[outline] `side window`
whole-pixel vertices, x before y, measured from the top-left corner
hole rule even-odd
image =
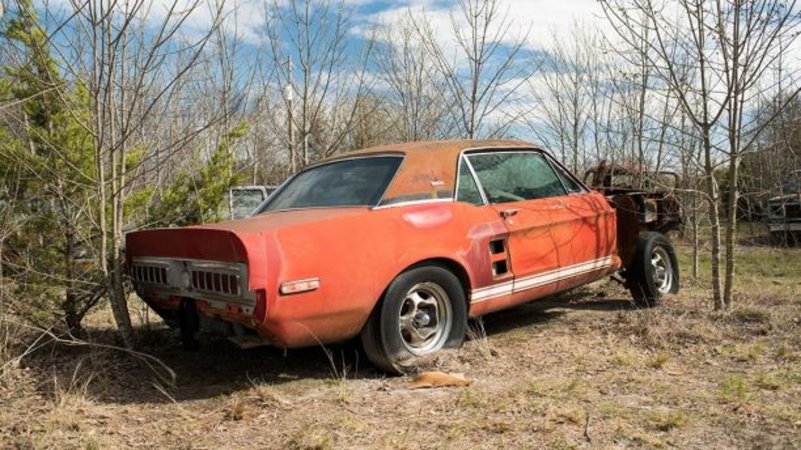
[[[523,152],[511,152],[507,153],[489,153],[469,155],[468,159],[472,165],[490,203],[500,203],[545,198],[566,195],[566,191],[560,179],[543,155],[539,153]]]
[[[457,196],[456,201],[462,201],[476,205],[483,205],[483,200],[480,194],[474,178],[467,164],[466,160],[462,158],[460,163]]]
[[[552,162],[551,163],[552,167],[563,184],[568,193],[578,193],[585,192],[585,189],[580,185],[567,173],[560,167]]]

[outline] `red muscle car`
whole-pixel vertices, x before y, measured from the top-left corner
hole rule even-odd
[[[127,234],[126,251],[129,273],[138,295],[169,323],[180,328],[184,346],[194,348],[198,331],[218,331],[243,344],[269,344],[289,348],[346,340],[359,335],[370,361],[389,372],[407,372],[421,356],[463,343],[468,319],[547,296],[618,273],[625,279],[638,306],[653,306],[663,294],[678,291],[679,276],[675,253],[665,235],[644,228],[636,203],[624,195],[610,198],[591,190],[540,147],[520,141],[445,141],[384,146],[346,154],[313,164],[287,180],[250,218],[208,225],[138,231]]]

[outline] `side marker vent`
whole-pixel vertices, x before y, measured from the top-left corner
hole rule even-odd
[[[509,274],[509,265],[507,248],[506,243],[506,239],[502,238],[490,240],[489,245],[490,256],[492,263],[492,273],[494,278],[501,278]]]

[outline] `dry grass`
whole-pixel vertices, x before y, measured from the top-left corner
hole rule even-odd
[[[742,249],[736,306],[729,312],[713,312],[705,281],[686,279],[683,292],[652,311],[631,309],[626,292],[612,282],[594,285],[554,300],[546,300],[489,316],[472,324],[471,337],[462,349],[444,352],[426,363],[429,369],[466,374],[473,384],[463,388],[408,390],[408,379],[384,377],[357,355],[355,344],[291,351],[286,357],[278,349],[235,350],[225,341],[206,341],[200,353],[181,352],[172,332],[151,323],[140,331],[144,349],[169,364],[178,376],[174,386],[163,383],[143,361],[109,348],[49,345],[22,359],[20,364],[5,365],[0,382],[0,441],[4,446],[27,448],[283,448],[306,449],[351,448],[603,448],[632,447],[661,448],[795,448],[801,438],[801,252],[755,247]],[[99,343],[115,343],[102,312],[93,322],[92,339]],[[774,274],[763,269],[780,256],[784,269]],[[6,347],[0,355],[17,352]]]

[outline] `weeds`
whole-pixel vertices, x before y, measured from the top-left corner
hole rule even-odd
[[[689,418],[686,412],[679,410],[672,410],[661,409],[650,412],[647,416],[647,422],[649,426],[658,431],[667,432],[683,426],[689,422]]]
[[[776,391],[784,389],[787,387],[786,381],[779,374],[773,373],[766,373],[768,374],[763,374],[757,377],[756,382],[757,386],[763,389],[772,391]]]
[[[648,310],[605,310],[590,287],[580,295],[588,299],[562,307],[532,303],[493,318],[493,325],[505,317],[515,321],[514,332],[497,331],[480,321],[471,322],[470,339],[462,349],[442,352],[432,363],[449,372],[463,372],[476,381],[469,389],[408,391],[406,379],[358,374],[359,363],[345,346],[323,348],[327,364],[320,364],[319,349],[298,350],[285,359],[272,349],[249,350],[231,355],[228,347],[212,346],[197,355],[176,351],[174,339],[165,332],[152,332],[163,339],[150,342],[155,358],[170,363],[179,379],[177,387],[156,381],[155,390],[149,384],[154,377],[147,364],[125,351],[88,344],[74,345],[56,341],[29,328],[0,328],[0,357],[8,376],[0,382],[0,397],[0,441],[12,447],[103,448],[288,448],[292,449],[441,447],[448,448],[524,448],[528,445],[545,448],[698,447],[700,442],[709,447],[797,447],[800,422],[801,382],[798,301],[801,291],[787,270],[780,286],[767,293],[752,277],[730,312],[711,312],[706,280],[689,281],[679,296],[667,297],[661,307]],[[605,306],[629,298],[620,287],[603,285]],[[92,329],[98,344],[113,343],[112,331]]]
[[[726,401],[744,403],[751,397],[751,389],[749,388],[747,380],[741,375],[737,374],[727,374],[723,380],[719,385],[718,390],[718,395],[720,399]]]
[[[614,357],[614,362],[616,366],[623,368],[629,368],[633,367],[637,364],[638,360],[637,355],[628,349],[621,351],[617,352]]]
[[[736,322],[750,324],[767,324],[771,322],[771,316],[769,312],[763,309],[749,306],[742,306],[733,310],[730,315],[731,319]]]
[[[586,413],[583,409],[576,407],[570,407],[568,408],[560,408],[556,413],[557,421],[563,421],[565,420],[573,424],[578,425],[582,425],[585,423]]]
[[[648,363],[648,366],[655,369],[662,369],[665,365],[670,359],[670,356],[665,352],[659,352],[652,356]]]
[[[472,348],[476,349],[479,355],[486,360],[490,359],[499,355],[498,351],[492,344],[491,340],[488,338],[482,316],[469,321],[466,336],[468,340],[469,340]]]
[[[286,448],[292,450],[326,450],[335,448],[332,438],[327,432],[314,424],[310,422],[304,422],[301,426],[294,434],[287,443]]]
[[[782,345],[775,349],[774,358],[781,361],[790,362],[795,362],[799,360],[799,357],[797,352],[788,346]]]
[[[247,407],[247,401],[239,396],[232,396],[229,401],[228,405],[223,409],[224,415],[224,419],[227,420],[239,421],[245,418]]]

